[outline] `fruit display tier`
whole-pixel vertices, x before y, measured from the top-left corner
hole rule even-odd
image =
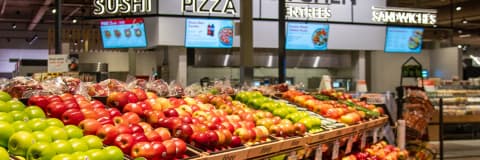
[[[336,139],[348,136],[356,133],[360,133],[364,131],[368,131],[378,127],[384,126],[388,121],[388,117],[380,117],[380,118],[372,120],[358,124],[346,127],[322,132],[321,133],[305,135],[304,137],[298,137],[283,139],[260,145],[248,146],[244,148],[221,153],[210,155],[208,153],[204,153],[202,157],[196,158],[194,159],[207,160],[220,160],[227,159],[232,160],[255,159],[269,158],[282,153],[288,153],[292,151],[300,150],[308,148],[319,144],[333,141]]]

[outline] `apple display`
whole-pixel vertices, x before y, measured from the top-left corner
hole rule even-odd
[[[80,139],[76,138],[72,138],[74,139],[69,139],[68,141],[71,145],[72,148],[74,152],[84,152],[88,150],[89,150],[88,144],[84,141]]]
[[[40,107],[34,106],[30,106],[26,108],[22,111],[28,116],[29,119],[40,118],[46,118],[46,114],[44,112]]]
[[[49,126],[51,127],[47,127],[44,131],[46,134],[50,135],[50,136],[52,139],[52,141],[61,140],[67,140],[69,138],[67,132],[62,128],[55,126]]]
[[[97,120],[93,119],[85,119],[79,123],[79,127],[83,130],[85,135],[92,135],[96,134],[97,130],[101,127],[101,125]]]
[[[50,143],[46,142],[38,142],[29,147],[28,151],[27,149],[26,159],[29,160],[51,160],[56,154],[55,150],[54,149]]]
[[[103,148],[102,138],[101,140],[99,137],[91,135],[88,135],[81,138],[81,140],[85,141],[87,144],[89,149],[99,149]]]
[[[35,143],[36,141],[34,135],[29,132],[24,131],[20,131],[13,134],[12,135],[9,139],[8,144],[8,152],[14,155],[19,156],[25,157],[27,153],[29,147]]]
[[[5,147],[5,149],[8,145],[8,141],[11,135],[12,135],[16,132],[15,131],[13,127],[10,123],[2,121],[0,121],[0,147]]]
[[[42,131],[36,131],[32,133],[35,138],[36,142],[45,142],[49,143],[52,142],[52,137],[48,134]]]

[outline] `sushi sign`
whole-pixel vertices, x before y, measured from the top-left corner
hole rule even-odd
[[[111,15],[122,14],[137,14],[148,13],[152,11],[152,0],[93,0],[94,8],[93,14],[98,16],[101,15],[107,15],[107,14]]]
[[[421,9],[399,8],[382,8],[372,7],[373,12],[372,13],[373,18],[371,19],[375,22],[386,23],[391,23],[414,24],[434,25],[437,21],[437,12],[436,10],[426,9]]]

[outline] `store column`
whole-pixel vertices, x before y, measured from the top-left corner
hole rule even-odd
[[[62,54],[62,45],[61,40],[62,34],[61,36],[62,28],[62,10],[61,3],[62,5],[62,0],[55,0],[55,8],[56,12],[55,17],[55,54]]]
[[[240,19],[240,72],[240,80],[241,84],[245,83],[250,84],[253,82],[254,73],[253,48],[253,15],[252,8],[253,10],[252,0],[241,0],[240,4],[241,8]]]
[[[136,54],[134,50],[135,49],[130,49],[128,50],[129,66],[129,73],[130,75],[134,76],[138,75],[136,73]]]
[[[178,81],[181,85],[186,86],[187,84],[187,53],[186,48],[182,47],[168,47],[167,51],[168,56],[169,74],[169,79],[170,81],[174,80]]]

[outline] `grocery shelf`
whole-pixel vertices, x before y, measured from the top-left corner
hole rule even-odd
[[[303,137],[297,137],[282,139],[259,145],[250,146],[246,146],[245,148],[234,150],[217,154],[210,155],[209,153],[201,153],[202,156],[194,159],[199,160],[226,160],[224,159],[232,160],[255,159],[263,159],[277,155],[299,150],[306,149],[309,145],[313,145],[332,141],[338,138],[344,137],[353,134],[358,133],[380,127],[388,123],[388,117],[380,117],[380,118],[371,120],[366,122],[342,128],[326,131],[320,133],[312,134],[307,135]]]

